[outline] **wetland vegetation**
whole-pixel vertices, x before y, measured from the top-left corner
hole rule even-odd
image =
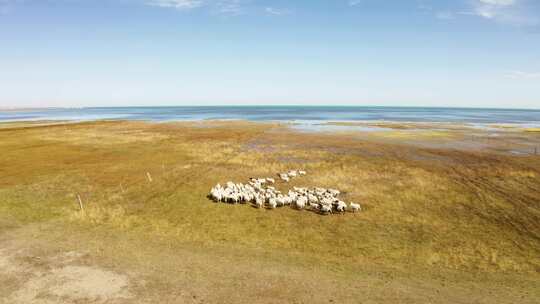
[[[9,265],[24,262],[31,269],[44,270],[62,252],[80,252],[78,262],[125,274],[129,279],[128,292],[109,299],[115,303],[132,303],[134,298],[152,302],[307,303],[396,303],[537,303],[540,295],[540,156],[532,152],[540,143],[539,132],[509,128],[492,131],[455,126],[447,128],[389,124],[385,132],[299,132],[284,124],[220,121],[161,123],[126,121],[98,121],[77,123],[3,123],[0,132],[0,269],[12,269],[0,278],[0,303],[23,303],[15,294],[24,287],[28,273]],[[271,176],[291,169],[303,168],[310,174],[277,187],[316,186],[340,189],[345,200],[361,202],[364,211],[359,213],[327,217],[286,208],[268,210],[213,203],[207,198],[208,190],[217,183],[248,180],[251,176]],[[84,211],[79,210],[78,195],[83,203]],[[45,298],[58,299],[46,290]],[[40,263],[30,258],[40,256]]]

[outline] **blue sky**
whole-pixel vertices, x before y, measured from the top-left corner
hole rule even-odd
[[[225,0],[0,0],[0,107],[167,105],[255,105],[259,104],[421,106],[500,107],[540,108],[540,0],[385,0],[301,0],[297,1]]]

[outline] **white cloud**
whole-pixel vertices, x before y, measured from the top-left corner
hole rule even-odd
[[[245,10],[243,6],[244,2],[243,0],[221,0],[219,1],[215,1],[215,11],[220,14],[227,15],[239,15],[243,14]]]
[[[505,75],[507,78],[516,79],[540,79],[540,72],[534,72],[514,71],[510,71],[505,74]]]
[[[201,7],[205,3],[201,0],[150,0],[146,2],[147,5],[154,6],[169,8],[174,8],[182,10],[191,9]]]
[[[437,12],[435,15],[435,16],[437,19],[446,20],[450,20],[455,18],[455,17],[454,13],[444,11],[446,12]]]
[[[532,10],[528,1],[524,0],[475,0],[471,2],[470,10],[464,12],[460,12],[459,14],[476,16],[504,24],[519,26],[536,26],[540,24],[538,13],[533,13],[534,8]]]
[[[250,0],[147,0],[143,3],[150,6],[155,6],[165,8],[171,8],[181,10],[190,10],[204,8],[208,9],[214,13],[222,15],[239,15],[244,13],[245,9],[245,4]]]
[[[497,18],[502,16],[508,14],[507,8],[516,4],[515,0],[479,0],[475,5],[475,6],[472,12],[478,16],[489,19]]]
[[[517,1],[515,0],[479,0],[479,2],[489,5],[504,6],[514,5]]]
[[[349,6],[356,6],[360,4],[361,4],[362,0],[349,0]]]
[[[267,7],[266,6],[265,11],[268,15],[276,15],[278,16],[291,14],[291,12],[290,10],[274,8],[272,7]]]

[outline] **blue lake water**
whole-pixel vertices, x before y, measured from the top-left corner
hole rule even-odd
[[[237,106],[203,107],[191,106],[189,107],[118,107],[96,108],[60,108],[17,110],[0,110],[0,122],[15,121],[50,120],[84,121],[105,119],[124,120],[171,121],[194,120],[230,120],[239,119],[257,121],[309,122],[314,123],[332,121],[385,121],[408,122],[444,122],[478,124],[503,123],[536,126],[540,125],[540,110],[502,109],[436,108],[408,107],[337,107],[327,106],[323,107],[287,106]]]

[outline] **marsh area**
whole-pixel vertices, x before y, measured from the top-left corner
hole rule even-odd
[[[0,303],[179,303],[538,303],[540,293],[540,133],[537,129],[494,125],[488,129],[449,123],[326,123],[343,129],[299,129],[291,123],[234,121],[153,122],[127,121],[49,122],[45,121],[1,123],[0,131]],[[253,176],[269,176],[292,169],[304,169],[310,174],[277,187],[316,186],[340,189],[346,201],[359,201],[365,210],[354,214],[327,216],[285,208],[269,210],[214,203],[207,198],[208,190],[217,183],[246,180]],[[80,211],[79,195],[85,210]]]

